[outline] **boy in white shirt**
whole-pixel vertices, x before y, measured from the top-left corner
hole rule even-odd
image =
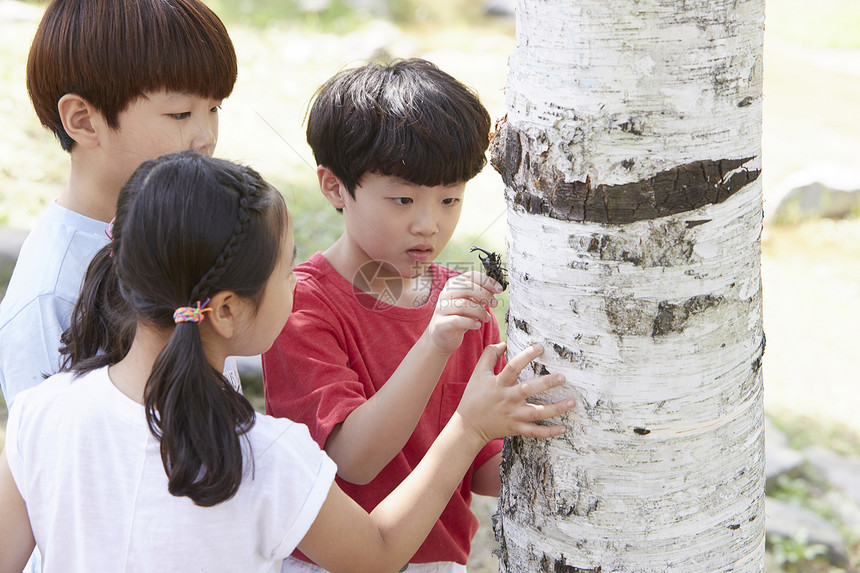
[[[72,161],[68,183],[44,213],[24,243],[0,309],[0,389],[9,407],[19,391],[36,385],[59,369],[60,334],[69,326],[69,318],[81,286],[83,275],[94,253],[108,241],[109,223],[114,216],[119,191],[142,161],[189,148],[211,156],[217,142],[219,105],[232,91],[237,72],[236,55],[223,22],[199,0],[180,0],[170,4],[157,0],[66,0],[52,2],[46,9],[31,46],[27,68],[27,87],[40,122],[54,133]]]

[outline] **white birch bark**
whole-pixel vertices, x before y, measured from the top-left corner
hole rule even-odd
[[[508,327],[509,352],[514,353],[535,340],[547,348],[534,370],[564,373],[568,386],[546,400],[573,394],[579,404],[564,420],[570,429],[564,438],[547,441],[516,439],[507,442],[496,531],[501,547],[501,572],[604,573],[702,573],[763,571],[764,552],[764,453],[761,357],[764,350],[760,280],[762,52],[764,0],[520,0],[517,7],[517,42],[510,60],[506,119],[500,121],[493,147],[493,163],[505,179],[508,204],[507,258],[511,300]]]

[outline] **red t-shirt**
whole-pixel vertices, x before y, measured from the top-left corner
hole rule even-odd
[[[448,278],[459,273],[440,265],[432,264],[431,296],[425,305],[415,308],[394,307],[358,290],[335,270],[321,253],[316,253],[310,260],[296,267],[298,282],[295,292],[293,313],[271,349],[262,356],[267,413],[306,424],[312,436],[322,447],[332,429],[347,418],[352,411],[373,396],[394,371],[425,329],[435,309],[435,300]],[[369,512],[396,487],[416,467],[457,407],[484,346],[500,341],[499,327],[494,317],[479,330],[467,331],[459,349],[452,354],[413,433],[403,448],[369,485],[358,486],[336,478],[340,487]],[[470,510],[472,473],[501,450],[503,440],[493,440],[481,451],[425,541],[410,562],[417,563],[447,561],[466,564],[471,542],[478,527],[478,520]],[[497,373],[504,363],[500,358]],[[296,556],[309,560],[297,552]]]

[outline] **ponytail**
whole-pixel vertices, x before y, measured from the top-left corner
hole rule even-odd
[[[172,495],[189,497],[199,506],[211,506],[231,498],[236,492],[241,482],[243,469],[240,437],[250,430],[255,421],[255,413],[249,401],[233,388],[216,369],[209,364],[204,353],[198,325],[192,322],[181,322],[176,325],[172,334],[157,360],[147,383],[145,395],[146,418],[153,435],[160,439],[161,458],[168,477],[168,490]]]
[[[96,253],[87,270],[80,295],[74,307],[69,328],[60,337],[61,371],[73,370],[82,374],[117,362],[123,359],[129,350],[134,333],[133,316],[121,293],[112,258],[112,245],[107,245]]]

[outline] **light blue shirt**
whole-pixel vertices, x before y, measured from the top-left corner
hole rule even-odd
[[[0,304],[0,389],[9,407],[20,391],[37,385],[44,379],[43,374],[55,374],[59,368],[60,335],[69,326],[72,311],[79,294],[86,270],[95,253],[109,241],[106,233],[108,223],[92,219],[63,207],[52,201],[24,242],[5,295]]]

